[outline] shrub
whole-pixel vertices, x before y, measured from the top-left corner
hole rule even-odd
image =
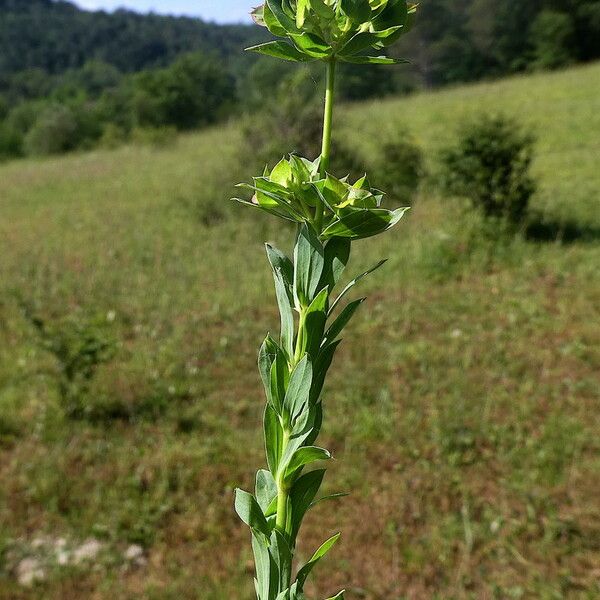
[[[23,135],[7,123],[0,123],[0,160],[6,159],[8,158],[21,156],[23,151]]]
[[[462,127],[457,144],[442,151],[443,172],[442,185],[446,192],[469,199],[473,206],[482,211],[485,217],[495,219],[513,228],[522,224],[526,216],[529,202],[537,187],[529,172],[533,157],[534,138],[514,121],[501,115],[483,115]]]
[[[375,162],[371,167],[373,182],[378,187],[387,191],[389,200],[393,203],[398,203],[404,205],[410,204],[418,188],[424,172],[424,163],[422,151],[410,134],[402,130],[394,132],[394,138],[381,146],[380,154]]]
[[[535,60],[534,65],[543,69],[563,67],[573,61],[572,49],[575,30],[572,17],[568,14],[551,10],[543,10],[536,18],[531,27],[531,35],[535,50]]]
[[[74,114],[68,107],[60,105],[51,105],[44,109],[25,137],[25,149],[27,154],[34,155],[50,155],[65,152],[75,148],[78,140],[78,132],[77,121]]]
[[[86,400],[92,383],[100,366],[110,361],[116,352],[117,344],[108,331],[106,319],[73,314],[63,319],[51,320],[43,318],[33,306],[22,298],[17,298],[24,317],[38,334],[42,348],[54,357],[57,368],[57,387],[60,400],[67,415],[72,418],[82,418],[86,416]]]
[[[211,124],[226,116],[230,111],[235,99],[235,85],[232,77],[222,69],[218,62],[199,53],[182,56],[168,68],[143,72],[134,77],[136,92],[134,99],[134,108],[139,126],[173,126],[180,130],[187,130]]]

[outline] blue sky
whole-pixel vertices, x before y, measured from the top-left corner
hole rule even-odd
[[[83,8],[93,10],[99,9],[112,10],[123,7],[141,12],[147,12],[152,11],[165,14],[199,16],[206,20],[215,21],[222,23],[236,23],[249,21],[248,13],[254,5],[261,2],[257,0],[75,0],[76,4]]]

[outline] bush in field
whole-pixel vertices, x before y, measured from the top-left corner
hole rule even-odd
[[[573,62],[573,40],[575,33],[575,28],[573,20],[569,14],[550,10],[543,10],[536,18],[531,27],[531,34],[535,55],[535,66],[544,69],[561,67]]]
[[[410,134],[401,130],[394,132],[394,138],[382,145],[379,158],[371,168],[374,183],[386,191],[391,202],[404,204],[410,204],[418,188],[424,172],[424,164],[423,153]]]
[[[77,146],[78,138],[78,129],[76,117],[71,109],[62,105],[52,105],[45,108],[25,137],[25,149],[28,155],[47,155],[65,152],[73,149]]]
[[[144,127],[174,126],[181,131],[211,124],[225,116],[231,111],[235,98],[235,84],[232,76],[227,73],[216,60],[199,53],[182,56],[168,68],[143,72],[134,77],[135,94],[133,100],[133,107],[138,125]]]
[[[0,122],[0,160],[7,159],[13,157],[17,157],[21,155],[23,151],[23,138],[22,134],[9,124]]]
[[[100,366],[111,360],[116,351],[116,342],[108,332],[105,320],[77,315],[72,315],[68,318],[55,321],[47,320],[41,317],[30,304],[19,298],[19,303],[24,316],[33,328],[37,331],[42,348],[54,357],[57,368],[57,384],[59,396],[65,412],[69,417],[79,419],[87,416],[87,399],[91,385]]]
[[[536,189],[536,185],[530,173],[530,169],[533,157],[534,139],[513,120],[500,115],[482,115],[464,126],[460,132],[458,142],[442,152],[443,173],[442,184],[446,192],[469,199],[473,206],[482,212],[485,217],[494,219],[512,228],[522,225],[527,214],[529,202]]]

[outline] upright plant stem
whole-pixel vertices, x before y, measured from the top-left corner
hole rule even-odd
[[[288,497],[289,493],[284,484],[283,478],[278,477],[277,482],[277,490],[278,488],[277,501],[276,526],[281,532],[286,533],[288,517]],[[283,433],[282,452],[284,452],[289,442],[289,433],[284,429]]]
[[[325,104],[324,113],[322,146],[320,166],[320,176],[324,177],[330,165],[331,151],[331,142],[333,118],[333,112],[335,89],[335,83],[336,61],[333,59],[327,63],[327,74]],[[323,203],[319,199],[315,211],[315,223],[318,234],[322,230],[323,209]]]

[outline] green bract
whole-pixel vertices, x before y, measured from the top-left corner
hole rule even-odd
[[[258,366],[266,397],[263,426],[267,468],[256,473],[254,494],[236,489],[235,510],[251,531],[256,568],[255,588],[258,600],[306,600],[303,589],[309,573],[334,545],[340,534],[330,536],[303,566],[293,570],[296,541],[303,520],[315,503],[345,494],[317,497],[326,470],[312,466],[332,458],[329,451],[316,445],[323,418],[322,390],[342,333],[365,298],[359,298],[346,302],[347,295],[361,279],[385,264],[381,261],[337,291],[350,257],[352,241],[382,233],[398,222],[408,209],[388,210],[382,207],[384,193],[371,186],[366,176],[354,182],[329,174],[336,61],[395,63],[387,57],[363,56],[365,49],[379,50],[395,41],[408,27],[416,8],[402,0],[269,0],[254,12],[255,19],[279,37],[288,38],[252,48],[258,52],[295,61],[323,60],[327,62],[327,80],[321,157],[311,161],[292,154],[242,188],[251,191],[251,198],[240,202],[298,224],[292,257],[269,245],[265,246],[272,272],[280,319],[280,331],[277,339],[267,335],[259,351]],[[343,591],[328,600],[343,600]]]
[[[383,192],[371,187],[366,175],[354,183],[349,182],[347,177],[339,179],[328,173],[321,177],[320,158],[314,161],[292,155],[287,159],[282,159],[271,171],[265,170],[263,176],[254,178],[252,184],[239,184],[240,188],[251,190],[254,194],[251,201],[240,199],[238,201],[291,221],[316,225],[315,212],[318,206],[323,206],[323,212],[319,237],[324,240],[336,237],[355,239],[365,238],[381,233],[396,224],[408,209],[402,208],[392,211],[382,208]]]
[[[380,51],[396,42],[411,27],[418,5],[401,0],[268,0],[252,12],[255,22],[267,28],[273,35],[287,39],[272,41],[248,49],[282,59],[299,62],[338,59],[346,62],[362,64],[392,64],[406,61],[390,58],[383,55],[365,56],[365,52]]]

